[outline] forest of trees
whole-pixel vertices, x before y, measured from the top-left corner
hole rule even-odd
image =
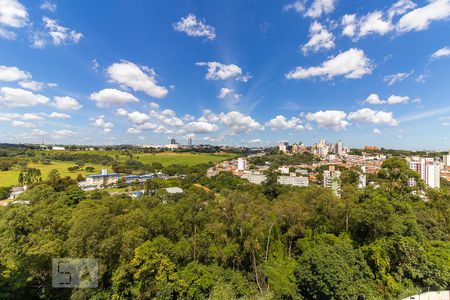
[[[450,288],[450,191],[446,188],[428,191],[427,203],[413,194],[407,183],[408,177],[413,175],[403,160],[395,158],[386,161],[376,178],[379,188],[370,186],[363,190],[356,190],[357,178],[350,173],[343,174],[343,198],[336,198],[330,190],[315,186],[304,188],[280,187],[270,175],[267,183],[258,186],[224,172],[212,178],[190,176],[179,181],[185,192],[181,195],[169,195],[161,189],[134,200],[126,195],[112,196],[103,191],[84,192],[77,187],[76,182],[53,174],[20,195],[20,199],[29,200],[31,205],[13,205],[0,208],[0,298],[5,299],[280,299],[395,299],[423,290],[441,290]],[[51,260],[58,257],[95,258],[99,259],[99,286],[95,289],[53,289],[51,283]],[[210,189],[193,186],[195,181]]]

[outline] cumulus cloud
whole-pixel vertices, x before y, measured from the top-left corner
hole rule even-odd
[[[11,67],[0,65],[0,81],[13,82],[13,81],[24,80],[30,79],[32,77],[30,73],[19,69],[19,68],[15,67]]]
[[[21,114],[15,113],[0,113],[0,121],[5,121],[24,120],[29,120],[38,121],[43,120],[42,114],[30,113]]]
[[[67,96],[55,96],[54,99],[54,104],[58,109],[67,110],[78,110],[82,108],[82,105],[75,99],[71,97]]]
[[[65,27],[61,25],[55,20],[48,17],[43,17],[42,21],[43,21],[48,34],[51,38],[51,42],[56,46],[63,45],[70,43],[77,43],[83,38],[83,34],[69,28]]]
[[[297,67],[285,76],[289,79],[306,79],[314,77],[320,77],[329,80],[337,76],[343,76],[350,79],[356,79],[372,72],[373,68],[372,62],[366,56],[363,50],[352,48],[335,56],[325,61],[319,66],[305,68],[301,67]]]
[[[234,90],[229,88],[223,87],[225,88],[221,88],[221,89],[218,96],[217,97],[221,99],[226,99],[224,98],[231,97],[235,99],[235,100],[239,100],[241,96],[240,94],[234,92]]]
[[[374,128],[372,132],[373,132],[374,135],[381,135],[381,131],[377,128]]]
[[[50,100],[46,96],[35,94],[29,91],[17,88],[2,87],[0,90],[0,106],[13,107],[23,107],[34,106],[40,104],[45,104]]]
[[[155,71],[145,66],[140,67],[133,63],[123,60],[121,62],[115,63],[108,67],[107,72],[110,77],[110,80],[126,87],[130,88],[134,91],[140,91],[146,93],[146,94],[155,98],[162,98],[166,96],[168,92],[167,88],[157,85],[156,77],[157,75]]]
[[[214,40],[216,36],[214,27],[206,24],[206,20],[198,20],[194,14],[190,14],[185,17],[181,18],[181,20],[173,25],[174,30],[185,33],[189,36],[194,37],[204,37],[210,40]]]
[[[296,1],[289,3],[283,6],[283,11],[288,11],[293,10],[298,13],[303,13],[301,12],[305,11],[305,3],[302,1]]]
[[[71,118],[71,116],[65,113],[56,112],[52,112],[49,116],[49,118],[63,119],[67,119]]]
[[[104,132],[110,132],[114,126],[114,124],[110,122],[106,122],[104,119],[104,116],[99,116],[94,122],[92,125],[103,129]]]
[[[36,126],[36,125],[32,123],[28,122],[18,121],[19,120],[15,120],[10,124],[14,127],[31,128],[37,127]]]
[[[392,5],[388,11],[388,15],[389,19],[391,19],[395,16],[398,15],[402,15],[411,10],[417,7],[417,5],[413,2],[410,0],[400,0],[398,1]]]
[[[376,105],[383,104],[387,104],[391,105],[398,104],[404,104],[408,103],[410,99],[408,96],[404,96],[392,95],[386,100],[381,100],[377,94],[372,94],[367,97],[367,98],[364,102],[364,103]]]
[[[419,31],[427,29],[431,23],[431,22],[445,19],[450,16],[450,0],[431,0],[428,4],[422,7],[417,8],[409,12],[401,17],[396,26],[397,32]]]
[[[321,16],[323,14],[328,14],[332,12],[335,8],[335,4],[338,0],[314,0],[312,4],[308,10],[306,11],[305,15],[313,18],[317,18]]]
[[[313,113],[308,113],[306,116],[306,120],[316,122],[319,127],[332,129],[336,131],[340,131],[345,130],[347,125],[349,124],[345,119],[347,115],[345,112],[336,110],[328,110],[324,111],[320,111]]]
[[[137,111],[129,112],[126,110],[122,108],[118,108],[120,109],[117,109],[116,113],[121,116],[125,116],[134,124],[141,125],[145,123],[150,120],[150,116],[144,113]]]
[[[391,105],[396,104],[405,104],[409,102],[410,98],[407,96],[402,96],[392,95],[388,98],[387,103]]]
[[[443,47],[432,54],[431,57],[433,59],[437,59],[445,57],[450,56],[450,48],[448,47]]]
[[[390,86],[398,82],[400,82],[409,77],[413,72],[413,71],[409,72],[401,72],[390,75],[384,76],[383,81],[387,83]]]
[[[239,81],[246,82],[251,78],[249,74],[244,75],[242,69],[238,66],[234,64],[230,64],[228,65],[217,62],[199,62],[195,64],[198,66],[208,66],[208,71],[205,77],[208,80],[225,80],[231,78],[233,78]]]
[[[128,128],[127,131],[127,133],[132,134],[138,134],[142,132],[142,130],[134,128]]]
[[[364,101],[364,103],[372,104],[374,105],[383,104],[387,102],[385,101],[380,99],[378,95],[376,94],[370,94]]]
[[[315,20],[311,25],[309,29],[309,36],[310,38],[307,43],[303,45],[302,50],[303,54],[307,54],[309,52],[316,52],[322,49],[328,50],[335,47],[334,38],[333,34],[327,30],[327,28],[320,23]]]
[[[43,10],[47,10],[51,12],[55,12],[57,10],[57,6],[56,3],[54,3],[49,1],[45,1],[41,4],[40,8]]]
[[[215,132],[215,131],[219,130],[219,127],[215,124],[203,121],[196,121],[188,123],[184,126],[185,130],[190,133],[198,134]]]
[[[229,134],[236,135],[236,134],[248,132],[256,130],[262,130],[263,126],[249,116],[248,116],[236,111],[232,111],[227,113],[221,113],[219,117],[221,122],[226,125],[230,129]]]
[[[132,102],[137,102],[139,101],[136,97],[129,93],[114,89],[107,88],[102,90],[98,92],[92,93],[89,98],[96,102],[97,106],[102,107],[107,107],[110,105],[121,105]]]
[[[341,22],[343,29],[342,34],[350,37],[356,39],[372,34],[376,34],[383,35],[393,30],[393,26],[390,19],[384,16],[383,12],[379,11],[373,11],[362,17],[358,19],[355,14],[347,14],[342,17]]]
[[[393,118],[392,112],[376,111],[368,108],[364,108],[354,112],[348,113],[348,119],[363,123],[367,123],[384,125],[397,126],[398,122]]]
[[[54,87],[58,85],[54,83],[37,82],[39,81],[27,80],[29,81],[20,81],[19,84],[22,87],[31,90],[36,91],[40,91],[47,87]]]
[[[15,28],[20,28],[25,26],[29,22],[27,9],[20,2],[16,0],[0,0],[0,25]]]
[[[302,130],[305,127],[301,124],[301,120],[299,118],[293,117],[292,118],[288,120],[283,115],[279,115],[274,118],[269,120],[265,125],[273,130],[294,129]]]

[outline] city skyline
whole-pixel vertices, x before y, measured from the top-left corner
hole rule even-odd
[[[107,1],[111,9],[105,10],[100,2],[90,4],[56,1],[0,0],[0,120],[1,142],[72,144],[102,145],[107,144],[168,144],[172,138],[187,144],[191,137],[193,144],[217,144],[255,146],[274,145],[281,141],[301,142],[310,145],[323,138],[335,142],[341,139],[349,148],[375,144],[386,148],[446,150],[450,148],[450,116],[449,95],[450,37],[441,34],[449,30],[450,0],[416,1],[373,1],[359,5],[332,0],[288,1],[235,1],[202,3],[166,1],[149,3],[141,0],[132,5],[124,1]]]

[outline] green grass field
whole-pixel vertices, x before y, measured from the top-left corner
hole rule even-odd
[[[107,167],[99,165],[92,164],[88,164],[85,166],[92,166],[96,169],[92,172],[87,172],[84,170],[79,170],[74,172],[70,172],[66,169],[75,165],[73,162],[66,162],[52,161],[51,165],[46,165],[38,163],[30,163],[27,167],[33,168],[37,168],[41,170],[42,178],[45,179],[50,171],[54,169],[58,170],[58,171],[62,177],[69,176],[73,178],[76,178],[78,174],[88,174],[99,173],[102,168],[109,168],[110,171],[112,167]],[[18,177],[21,170],[17,167],[13,169],[8,171],[0,171],[0,186],[14,186],[18,184]]]
[[[147,164],[154,162],[159,162],[164,166],[168,166],[174,164],[182,164],[191,166],[198,164],[211,162],[216,163],[228,159],[237,157],[237,155],[228,153],[223,154],[193,153],[179,153],[166,152],[162,153],[151,153],[133,154],[133,158]],[[72,162],[52,161],[51,165],[46,165],[38,163],[30,163],[27,167],[40,168],[42,175],[44,180],[52,169],[57,169],[62,177],[69,176],[73,178],[76,178],[78,174],[86,175],[85,174],[99,173],[102,168],[106,168],[111,171],[111,166],[104,166],[92,164],[86,164],[86,166],[91,166],[95,167],[94,172],[87,172],[83,170],[79,170],[74,172],[69,172],[67,168],[76,165]],[[18,177],[21,170],[17,167],[8,171],[0,171],[0,186],[14,186],[18,184]],[[116,158],[122,162],[130,158],[119,151],[99,151],[95,152],[91,151],[80,151],[80,152],[101,154],[102,155],[107,155]]]
[[[135,154],[134,158],[144,163],[149,164],[153,162],[158,162],[165,166],[174,164],[178,164],[189,165],[189,166],[198,164],[211,162],[216,163],[228,159],[237,157],[235,154],[206,154],[184,153],[170,153],[151,153]]]

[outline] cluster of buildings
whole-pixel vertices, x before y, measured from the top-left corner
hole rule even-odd
[[[310,153],[323,158],[329,155],[329,154],[333,154],[338,156],[342,156],[348,154],[349,148],[344,147],[343,142],[339,141],[336,143],[329,143],[323,139],[309,147],[306,146],[301,142],[297,144],[295,143],[290,146],[287,142],[278,144],[277,146],[278,150],[286,154]]]
[[[143,183],[147,181],[155,178],[162,179],[166,179],[167,175],[160,173],[153,173],[142,175],[127,175],[123,176],[117,173],[108,173],[108,169],[102,169],[100,174],[87,175],[85,181],[79,182],[79,186],[84,190],[93,190],[115,185],[119,183],[120,179],[123,184],[128,185],[135,183]]]
[[[411,157],[407,159],[410,169],[418,173],[421,179],[425,182],[428,187],[433,188],[440,188],[440,181],[441,167],[442,167],[441,163],[437,161],[433,158]],[[417,184],[415,178],[409,178],[409,186],[414,186]]]

